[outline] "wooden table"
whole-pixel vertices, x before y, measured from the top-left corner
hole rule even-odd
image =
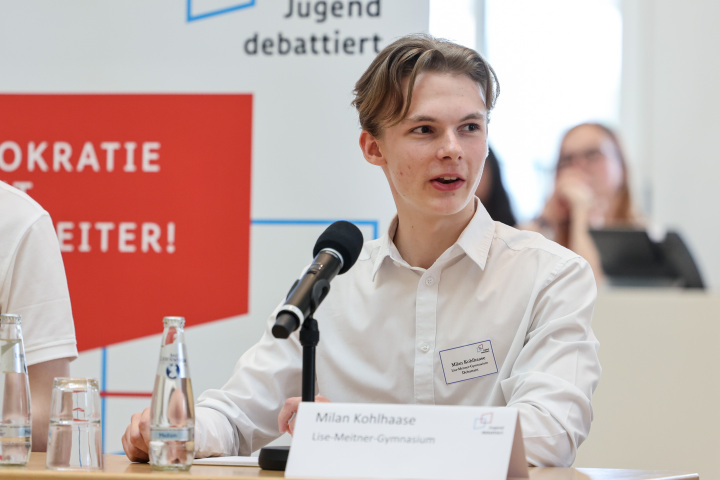
[[[244,467],[195,465],[187,472],[165,472],[155,471],[147,464],[131,463],[124,455],[104,455],[104,470],[95,472],[59,471],[47,470],[45,466],[45,453],[32,453],[27,467],[0,467],[0,478],[35,479],[89,480],[93,479],[108,480],[186,480],[226,480],[229,476],[241,479],[274,478],[284,478],[283,472],[261,470],[256,467]],[[698,475],[656,471],[618,469],[530,468],[530,480],[699,480]]]

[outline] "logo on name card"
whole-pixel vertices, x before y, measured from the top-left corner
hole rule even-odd
[[[493,418],[493,414],[491,411],[490,413],[486,413],[482,415],[474,420],[474,429],[477,430],[483,429],[487,426],[492,424]]]
[[[489,348],[486,347],[484,343],[480,343],[477,348],[477,353],[487,353],[489,352]]]

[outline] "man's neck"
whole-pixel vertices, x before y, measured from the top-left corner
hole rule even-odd
[[[460,235],[472,218],[473,210],[471,214],[461,212],[455,215],[432,218],[414,218],[410,215],[398,215],[398,224],[393,241],[404,260],[413,267],[430,268],[440,256],[457,241]]]

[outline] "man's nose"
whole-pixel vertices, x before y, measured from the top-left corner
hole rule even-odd
[[[447,131],[441,138],[441,143],[438,152],[438,156],[443,159],[459,160],[463,154],[461,145],[455,131]]]

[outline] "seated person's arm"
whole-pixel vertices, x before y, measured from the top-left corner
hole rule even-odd
[[[53,379],[56,377],[65,377],[69,376],[69,370],[70,358],[62,358],[39,363],[28,366],[28,372],[31,395],[32,429],[32,450],[42,452],[46,451],[48,436],[48,430],[49,416]]]
[[[558,266],[533,302],[533,318],[510,376],[500,384],[508,406],[519,410],[527,458],[530,464],[540,466],[570,466],[575,459],[577,448],[588,435],[593,414],[591,402],[592,394],[598,382],[601,370],[597,353],[598,343],[590,327],[596,293],[595,281],[587,263],[576,257]]]

